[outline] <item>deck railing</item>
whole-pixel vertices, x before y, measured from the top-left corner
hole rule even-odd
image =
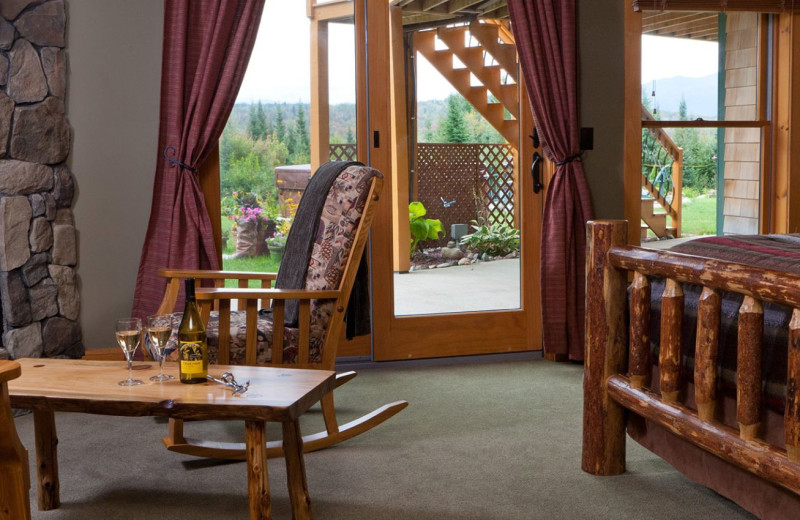
[[[642,130],[642,188],[648,192],[649,197],[642,200],[642,222],[660,238],[670,234],[677,238],[681,235],[682,186],[683,178],[683,152],[662,128],[649,127]],[[651,121],[656,120],[643,104],[642,109],[642,121]],[[653,213],[651,209],[653,204],[657,204],[666,216],[670,218],[670,224],[666,226],[666,217],[660,217],[661,213]]]

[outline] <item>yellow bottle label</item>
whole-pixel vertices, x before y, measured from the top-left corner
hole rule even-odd
[[[199,374],[202,375],[204,371],[203,368],[203,360],[181,360],[180,364],[182,364],[180,368],[182,373],[189,375]]]

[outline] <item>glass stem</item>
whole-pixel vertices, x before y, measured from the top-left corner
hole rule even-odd
[[[159,361],[160,375],[163,376],[164,374],[163,370],[163,366],[165,355],[163,351],[162,351],[160,356],[159,357]]]
[[[130,354],[126,354],[128,369],[129,376],[128,379],[130,380],[134,379],[132,377],[132,355]]]

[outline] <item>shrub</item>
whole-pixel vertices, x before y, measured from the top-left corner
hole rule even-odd
[[[411,237],[410,255],[413,257],[420,242],[429,239],[438,239],[443,232],[441,220],[435,219],[427,219],[423,217],[427,214],[423,203],[414,201],[409,204],[409,217]]]
[[[465,235],[461,239],[459,243],[482,254],[486,254],[490,256],[502,256],[510,253],[519,250],[520,236],[518,230],[506,224],[496,225],[490,225],[480,224],[473,219],[471,227],[475,230],[472,234]]]

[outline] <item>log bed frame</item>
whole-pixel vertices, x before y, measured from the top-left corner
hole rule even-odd
[[[627,246],[627,221],[587,222],[586,293],[587,300],[582,470],[595,475],[615,475],[625,472],[626,409],[658,424],[677,436],[718,457],[797,494],[800,488],[800,276],[733,263],[670,252]],[[774,302],[794,309],[788,332],[788,366],[786,386],[785,445],[778,446],[765,442],[761,436],[761,363],[763,316],[762,302]],[[722,290],[743,294],[744,300],[739,311],[736,386],[736,417],[740,427],[732,428],[714,419],[718,405],[716,368],[720,323],[720,303]],[[697,410],[678,403],[678,395],[686,390],[688,382],[680,379],[681,351],[692,347],[681,343],[681,323],[683,312],[682,281],[703,286],[698,307],[694,378],[694,394]],[[660,393],[650,389],[650,285],[647,276],[665,277],[666,284],[662,299],[660,351],[658,360]],[[629,310],[625,307],[630,272],[632,276]]]

